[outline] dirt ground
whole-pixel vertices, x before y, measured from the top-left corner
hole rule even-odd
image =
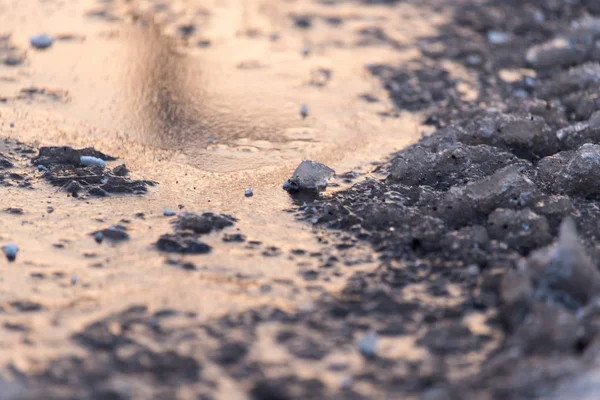
[[[0,258],[0,399],[482,399],[596,399],[600,394],[596,376],[599,370],[600,216],[600,7],[595,0],[387,0],[227,0],[72,0],[1,0],[0,13],[0,244],[6,257]],[[338,172],[325,192],[289,194],[281,188],[303,158],[322,162]],[[43,33],[54,40],[44,48]]]

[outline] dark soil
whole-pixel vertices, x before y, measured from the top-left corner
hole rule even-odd
[[[562,378],[578,376],[597,355],[596,327],[591,329],[581,313],[593,306],[598,291],[597,204],[599,198],[600,133],[597,95],[600,66],[596,48],[600,35],[600,20],[593,16],[600,11],[595,3],[556,1],[489,1],[462,3],[455,11],[455,21],[444,29],[445,36],[423,40],[424,58],[410,70],[388,66],[372,66],[370,72],[380,77],[399,109],[426,111],[426,122],[442,128],[396,156],[381,168],[389,174],[384,180],[369,179],[330,199],[314,202],[299,215],[324,227],[346,230],[371,243],[381,255],[382,265],[375,274],[356,274],[343,292],[352,294],[354,302],[336,317],[342,321],[373,302],[374,293],[384,294],[393,316],[417,320],[422,333],[418,344],[437,356],[440,369],[419,386],[422,376],[415,370],[399,388],[393,385],[402,379],[399,375],[379,383],[390,392],[419,393],[434,399],[463,398],[537,398],[549,395]],[[401,299],[404,288],[423,283],[432,296],[445,295],[450,284],[460,287],[459,303],[450,308],[437,307],[431,311],[420,303],[407,312]],[[479,365],[464,357],[491,339],[470,331],[460,320],[468,314],[485,312],[488,326],[502,338],[491,355]],[[459,62],[477,77],[481,88],[477,102],[463,102],[447,72],[438,66],[443,59]],[[371,308],[368,328],[383,334],[405,334],[410,324],[403,323],[400,332],[390,331],[389,318],[379,324]],[[531,68],[536,74],[508,83],[499,78],[503,69]],[[537,250],[552,243],[564,218],[573,218],[579,231],[579,239],[566,221],[557,250]],[[450,366],[460,360],[475,367],[464,379],[452,379]],[[433,44],[443,44],[443,51],[427,52]],[[566,45],[557,46],[555,38],[564,38]],[[377,369],[377,377],[385,376],[385,369]],[[345,302],[337,299],[336,310]]]
[[[104,161],[112,161],[116,159],[90,148],[78,150],[65,146],[60,147],[44,147],[40,148],[38,156],[31,160],[41,171],[45,171],[44,178],[53,185],[60,186],[70,194],[76,197],[82,192],[86,191],[91,196],[105,197],[110,193],[142,194],[147,192],[147,187],[155,184],[149,181],[133,181],[126,176],[128,172],[125,166],[121,165],[111,170],[101,166],[83,166],[80,160],[82,156],[94,157]]]

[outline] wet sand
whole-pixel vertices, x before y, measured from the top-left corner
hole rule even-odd
[[[73,198],[32,173],[33,189],[2,188],[2,206],[23,208],[23,215],[4,214],[0,220],[0,242],[17,244],[20,250],[15,264],[2,261],[4,271],[0,283],[4,312],[0,317],[1,325],[22,327],[4,332],[0,357],[6,381],[14,380],[14,368],[21,374],[33,374],[54,358],[81,352],[69,338],[89,323],[134,305],[145,305],[152,311],[167,309],[194,313],[196,321],[202,322],[266,304],[293,310],[308,306],[321,293],[338,291],[349,272],[342,268],[312,289],[300,271],[317,267],[339,251],[326,245],[328,232],[320,232],[285,211],[297,207],[281,186],[302,159],[307,158],[326,163],[340,173],[355,171],[359,180],[372,175],[376,162],[419,138],[421,115],[408,113],[388,118],[392,105],[378,81],[365,70],[368,63],[400,63],[420,55],[412,44],[418,37],[433,34],[444,15],[427,15],[412,4],[398,5],[390,15],[388,6],[359,7],[350,3],[332,7],[315,3],[286,3],[263,1],[195,1],[159,3],[149,2],[101,2],[7,1],[1,4],[0,25],[24,60],[19,66],[0,65],[0,135],[36,145],[92,146],[119,159],[110,166],[125,162],[133,177],[159,183],[144,196],[111,196],[107,198]],[[210,255],[172,256],[159,253],[153,246],[159,236],[170,231],[173,218],[163,217],[165,210],[229,213],[240,221],[225,233],[241,233],[256,244],[222,243],[222,231],[202,239],[214,248]],[[89,233],[116,224],[127,225],[131,239],[124,243],[98,245]],[[355,243],[353,252],[344,254],[344,260],[355,259],[352,271],[374,269],[377,257],[365,244]],[[372,39],[360,31],[374,26],[393,27],[393,43]],[[29,45],[29,38],[44,32],[56,38],[51,48],[39,51]],[[18,300],[39,304],[39,312],[20,312],[10,305]],[[167,259],[193,263],[199,269],[193,273],[166,264]],[[311,30],[299,28],[293,15],[314,15]],[[310,110],[305,120],[298,112],[304,103]],[[255,196],[246,199],[243,191],[252,186]],[[268,247],[276,249],[274,257],[262,255]],[[348,186],[340,181],[330,192]],[[188,24],[192,34],[181,37]],[[292,250],[303,250],[306,255],[293,255]],[[145,219],[134,218],[136,213],[145,213]]]
[[[593,396],[600,323],[597,319],[599,190],[595,164],[600,163],[598,101],[600,10],[594,2],[412,1],[131,0],[33,1],[0,1],[0,245],[17,244],[16,261],[0,259],[0,399],[427,399],[578,398]],[[290,195],[281,188],[303,158],[322,162],[338,172],[323,194]],[[29,38],[44,32],[55,39],[48,49],[34,49]],[[106,168],[82,165],[81,154],[95,154],[106,160]]]

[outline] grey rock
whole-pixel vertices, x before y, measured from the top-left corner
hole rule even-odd
[[[334,170],[321,163],[308,160],[303,160],[294,172],[291,178],[283,184],[283,189],[291,193],[304,190],[315,191],[321,191],[325,190],[328,184],[328,180],[334,176],[335,172]]]
[[[444,194],[441,200],[441,204],[435,212],[437,216],[453,226],[463,226],[471,223],[479,217],[486,217],[498,208],[523,208],[528,207],[535,203],[537,192],[537,186],[515,166],[509,166],[499,170],[492,175],[479,181],[458,187],[454,187]]]
[[[534,252],[528,259],[526,264],[536,286],[536,296],[549,299],[571,308],[575,308],[585,304],[600,293],[600,273],[585,251],[579,240],[574,222],[571,218],[566,218],[561,224],[558,242],[554,245]]]
[[[533,160],[556,153],[559,149],[558,140],[550,128],[540,116],[530,115],[500,114],[471,121],[466,125],[464,130],[458,131],[458,140],[466,144],[472,145],[485,144],[510,151],[519,157]]]
[[[546,218],[535,213],[528,208],[520,210],[504,209],[498,209],[489,215],[488,220],[488,231],[491,238],[503,241],[511,247],[523,252],[527,252],[546,245],[552,241],[549,224]]]
[[[534,68],[545,68],[567,66],[583,62],[587,58],[589,51],[589,47],[584,44],[576,42],[567,38],[556,38],[542,44],[533,46],[527,51],[525,57],[527,62]]]
[[[12,244],[9,244],[2,247],[2,251],[3,251],[6,257],[9,262],[14,262],[16,259],[19,249],[16,245]]]
[[[53,42],[54,42],[53,38],[46,34],[42,34],[40,35],[34,36],[30,38],[30,42],[31,46],[37,49],[46,49],[52,46]]]
[[[586,143],[591,143],[595,144],[600,143],[600,110],[591,115],[591,117],[586,121],[580,122],[558,130],[556,135],[561,144],[561,147],[566,150],[572,150]]]

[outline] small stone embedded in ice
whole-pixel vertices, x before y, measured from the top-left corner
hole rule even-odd
[[[14,262],[16,258],[17,254],[19,250],[17,246],[13,244],[9,244],[2,247],[2,250],[4,253],[9,262]]]
[[[306,104],[301,105],[300,114],[304,120],[308,115],[308,108]]]
[[[166,209],[168,210],[164,210],[163,215],[166,217],[171,217],[176,215],[176,212],[172,210]]]
[[[30,43],[34,48],[41,49],[45,49],[53,45],[53,38],[46,34],[42,34],[40,35],[34,36],[30,38]]]
[[[253,189],[251,188],[247,188],[245,191],[245,196],[248,197],[252,197],[253,195]]]
[[[377,334],[375,332],[371,332],[362,338],[358,343],[358,348],[361,354],[368,358],[373,358],[376,354],[376,350],[378,338]]]
[[[283,184],[283,189],[289,192],[295,192],[303,190],[312,190],[321,191],[326,189],[328,180],[334,176],[335,171],[323,164],[314,161],[304,160],[298,166],[289,180]]]
[[[80,159],[80,163],[85,166],[97,166],[102,168],[106,167],[106,165],[105,161],[101,159],[96,157],[86,156],[81,156]]]

